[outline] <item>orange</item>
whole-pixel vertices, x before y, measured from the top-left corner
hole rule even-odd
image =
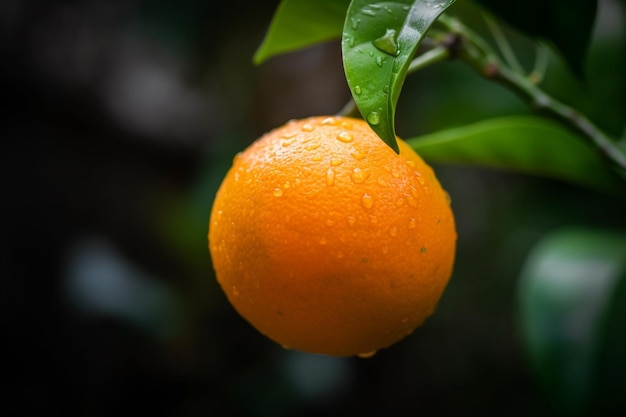
[[[363,120],[343,117],[313,117],[289,122],[263,136],[236,157],[217,193],[211,213],[208,240],[217,280],[233,307],[259,331],[286,348],[336,356],[369,355],[404,338],[432,314],[452,273],[456,240],[455,224],[448,197],[429,166],[407,145],[399,139],[400,155],[384,143]]]

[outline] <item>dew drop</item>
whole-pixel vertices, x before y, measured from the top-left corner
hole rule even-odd
[[[447,203],[450,205],[452,201],[451,202],[451,198],[448,192],[444,190],[444,193]]]
[[[295,139],[293,138],[289,138],[282,141],[282,145],[283,147],[287,147],[291,145],[295,142]]]
[[[291,185],[290,181],[285,181],[284,185],[283,183],[283,188],[287,189],[291,187]]]
[[[378,112],[373,111],[368,114],[367,119],[368,122],[373,125],[376,125],[380,123],[380,116]]]
[[[371,17],[375,17],[377,13],[376,12],[376,11],[369,9],[363,8],[361,11],[363,14]]]
[[[353,125],[350,122],[346,121],[342,121],[341,123],[341,127],[345,128],[345,129],[349,130],[353,129]]]
[[[375,59],[376,65],[380,67],[382,67],[383,63],[383,60],[381,56],[377,56]]]
[[[368,177],[370,175],[364,172],[359,168],[354,168],[352,174],[351,173],[351,178],[356,184],[363,183]]]
[[[294,137],[298,134],[295,132],[286,132],[288,133],[284,133],[281,137],[285,139],[289,139]]]
[[[234,286],[232,288],[232,295],[236,297],[238,297],[240,294],[239,290]]]
[[[418,177],[418,182],[422,185],[426,184],[425,183],[425,181],[423,177],[419,176]]]
[[[352,141],[354,136],[346,131],[341,131],[337,134],[336,138],[340,141],[344,143],[348,143]]]
[[[417,224],[415,219],[413,218],[411,218],[409,222],[408,228],[411,229],[415,229]]]
[[[380,186],[384,187],[388,187],[389,185],[386,180],[382,177],[378,177],[377,182]]]
[[[408,166],[412,168],[415,168],[415,162],[411,160],[407,160],[405,161]]]
[[[378,351],[370,351],[372,352],[361,353],[357,355],[359,358],[366,359],[373,357],[376,353]]]
[[[283,190],[279,188],[275,188],[273,191],[273,195],[276,197],[281,197],[283,194]]]
[[[329,168],[326,174],[326,182],[328,186],[332,186],[334,183],[335,178],[335,174],[333,170]]]
[[[389,229],[389,232],[390,236],[395,237],[397,236],[398,232],[398,231],[397,227],[394,226]]]
[[[305,149],[308,151],[314,150],[320,147],[322,143],[315,141],[313,142],[312,142],[307,145],[306,145]]]
[[[328,117],[326,118],[320,122],[323,125],[336,125],[336,119],[333,117]]]
[[[306,132],[310,132],[314,130],[314,128],[311,124],[307,123],[303,125],[302,124],[301,130]]]
[[[343,159],[334,157],[335,158],[331,158],[330,162],[331,166],[337,166],[341,165],[344,161]]]
[[[357,30],[359,25],[362,19],[354,18],[355,17],[351,18],[351,26],[353,30]]]
[[[383,88],[383,92],[386,94],[390,93],[389,92],[389,85],[385,85]]]
[[[378,38],[372,42],[375,47],[380,50],[392,56],[397,56],[399,52],[398,46],[396,40],[396,29],[386,29],[385,34]]]
[[[311,160],[315,162],[319,162],[323,160],[323,157],[319,155],[318,155],[311,157]]]
[[[412,196],[411,195],[407,195],[407,201],[410,206],[414,208],[418,208],[419,205],[416,199]]]
[[[373,205],[373,198],[367,193],[362,196],[362,203],[363,207],[367,208],[371,208]]]
[[[360,161],[364,159],[366,155],[356,150],[350,153],[350,155],[355,159]]]
[[[354,92],[356,95],[360,95],[362,92],[362,88],[358,85],[354,87]]]

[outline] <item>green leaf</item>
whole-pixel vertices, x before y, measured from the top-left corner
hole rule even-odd
[[[574,73],[580,76],[583,71],[585,56],[590,42],[597,9],[597,0],[511,0],[507,1],[497,0],[477,0],[484,6],[507,23],[530,36],[546,40],[560,52]]]
[[[406,140],[427,161],[440,163],[469,164],[554,178],[605,191],[623,194],[626,190],[626,184],[609,167],[599,154],[578,136],[561,125],[548,119],[527,115],[523,116],[512,116],[490,119],[466,126],[445,130]]]
[[[611,232],[582,229],[568,229],[552,233],[538,243],[527,259],[521,275],[519,293],[522,336],[533,371],[548,399],[557,410],[568,416],[586,415],[608,415],[626,404],[623,391],[626,381],[626,283],[626,235]]]
[[[396,104],[410,63],[420,42],[428,28],[446,8],[452,4],[455,0],[406,0],[374,2],[361,0],[353,0],[348,9],[342,37],[342,51],[344,68],[347,81],[358,109],[375,132],[393,149],[398,152],[394,123]]]
[[[350,0],[283,0],[278,6],[267,33],[262,43],[256,52],[253,59],[254,63],[258,65],[273,56],[293,51],[325,41],[340,37],[348,6]]]

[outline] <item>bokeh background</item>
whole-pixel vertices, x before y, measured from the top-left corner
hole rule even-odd
[[[205,238],[212,198],[235,153],[268,130],[292,118],[337,113],[350,98],[341,67],[339,42],[329,42],[253,66],[251,58],[263,37],[278,1],[254,5],[198,0],[5,0],[0,3],[0,138],[2,230],[0,309],[3,390],[0,396],[0,415],[125,416],[278,416],[505,415],[510,416],[553,415],[553,410],[531,374],[521,341],[517,291],[519,272],[531,247],[550,231],[573,226],[626,231],[625,200],[556,181],[471,167],[434,166],[452,198],[459,234],[456,271],[435,315],[413,335],[369,359],[328,357],[287,351],[263,337],[236,314],[215,282]],[[498,115],[526,113],[530,110],[509,92],[485,81],[459,63],[452,62],[426,69],[408,80],[399,105],[398,133],[409,137]],[[577,103],[610,132],[619,136],[626,112],[623,76],[624,67],[624,2],[603,0],[586,71],[590,81],[583,87],[556,61],[546,81],[562,98]]]

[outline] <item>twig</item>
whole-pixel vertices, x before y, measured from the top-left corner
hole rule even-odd
[[[452,33],[457,33],[462,39],[461,45],[456,48],[456,56],[482,75],[504,85],[518,94],[538,111],[555,117],[579,133],[593,145],[606,158],[615,166],[622,177],[626,178],[626,150],[621,148],[618,143],[607,135],[582,113],[571,107],[553,98],[543,91],[530,79],[523,74],[507,66],[486,43],[482,38],[456,20],[442,14],[438,20],[443,25]]]

